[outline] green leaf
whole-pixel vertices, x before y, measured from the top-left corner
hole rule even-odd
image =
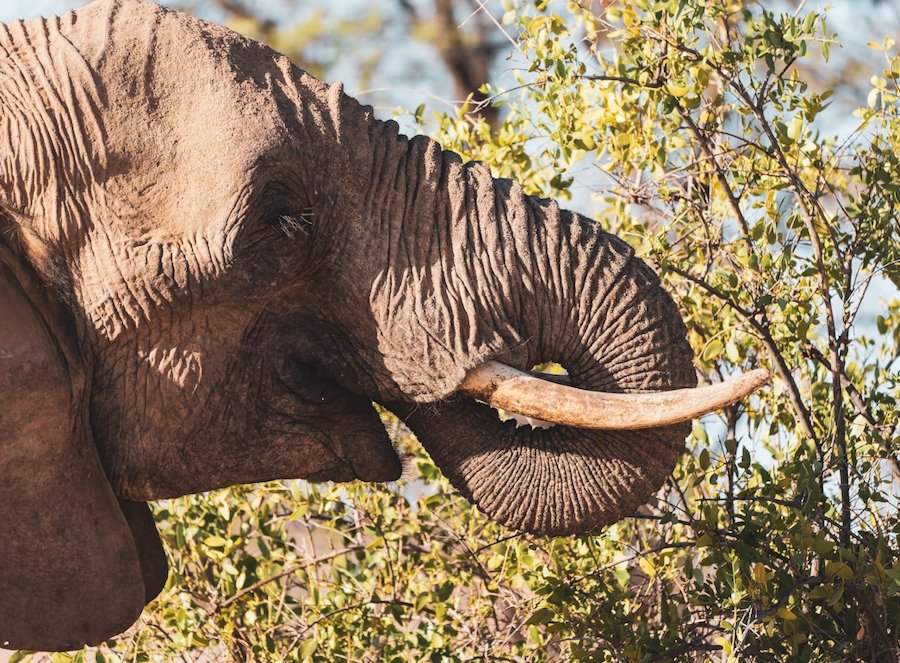
[[[19,650],[11,654],[7,662],[8,663],[20,663],[30,657],[36,654],[38,652],[23,650]]]
[[[303,661],[311,659],[318,646],[318,640],[314,637],[302,641],[297,650],[300,660]]]
[[[709,450],[704,448],[701,452],[699,456],[699,464],[702,470],[707,470],[710,465],[710,455]]]
[[[847,563],[840,561],[832,561],[825,564],[825,572],[827,576],[832,577],[836,576],[843,580],[850,580],[854,577],[854,573],[851,567]]]
[[[722,342],[718,339],[714,339],[709,342],[703,352],[703,359],[706,361],[710,361],[716,357],[722,352],[723,346]]]
[[[555,613],[553,610],[547,607],[542,607],[535,611],[528,619],[525,623],[527,625],[532,625],[547,624],[551,622]]]
[[[731,437],[727,437],[724,441],[724,446],[727,453],[733,455],[737,448],[737,440]]]
[[[439,586],[435,592],[435,595],[438,601],[443,602],[447,601],[451,596],[455,586],[453,582],[448,580],[443,583]]]
[[[844,591],[844,585],[840,584],[835,587],[830,594],[826,602],[829,606],[833,607],[837,606],[840,602],[842,598]]]
[[[433,595],[429,592],[424,592],[419,594],[415,602],[415,609],[418,613],[433,600]]]

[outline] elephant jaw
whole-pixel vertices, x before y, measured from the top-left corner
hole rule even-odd
[[[753,393],[769,380],[769,371],[758,369],[717,384],[700,387],[645,393],[609,393],[590,391],[542,379],[496,361],[487,361],[468,373],[460,388],[462,392],[493,407],[518,415],[551,423],[585,429],[612,430],[634,430],[666,426],[687,421],[734,404]]]

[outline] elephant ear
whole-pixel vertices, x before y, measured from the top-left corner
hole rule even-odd
[[[119,498],[118,504],[129,526],[138,554],[145,590],[144,604],[148,604],[159,595],[164,588],[168,577],[168,568],[165,553],[149,507],[146,502],[136,502]]]
[[[160,588],[160,572],[165,579],[165,560],[146,505],[126,505],[127,518],[105,475],[89,432],[84,371],[77,357],[74,331],[62,313],[62,307],[51,301],[33,275],[0,244],[0,524],[0,647],[39,650],[68,650],[96,644],[128,628],[137,619],[148,597]]]

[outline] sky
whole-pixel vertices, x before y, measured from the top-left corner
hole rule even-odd
[[[0,22],[6,22],[11,20],[58,14],[70,8],[80,6],[82,3],[65,0],[4,0],[0,5]]]
[[[379,51],[381,61],[370,82],[374,90],[367,93],[369,86],[359,84],[359,63],[355,58],[364,56],[367,45],[361,42],[354,46],[354,52],[344,59],[338,57],[328,71],[328,80],[342,80],[349,93],[389,114],[397,105],[411,110],[423,102],[432,108],[447,110],[440,100],[451,96],[452,82],[440,66],[429,66],[435,55],[428,45],[411,38],[400,29],[390,37],[391,48]],[[900,36],[900,0],[803,0],[802,4],[806,10],[828,6],[829,26],[838,32],[843,48],[835,50],[833,57],[862,57],[870,65],[878,66],[875,53],[865,45],[867,41],[887,35]],[[260,15],[269,17],[282,25],[289,26],[321,9],[331,16],[352,20],[363,15],[371,7],[378,6],[380,12],[389,17],[399,4],[395,0],[244,0],[244,4]],[[87,4],[87,0],[0,0],[0,22],[58,14]],[[193,5],[202,9],[204,18],[219,22],[225,17],[206,0],[156,0],[165,5]],[[502,88],[511,67],[511,62],[499,57],[492,80]],[[484,4],[498,16],[501,12],[501,0],[486,0]],[[372,48],[381,48],[385,43],[373,41]],[[880,35],[872,35],[873,25],[880,31]],[[769,5],[779,5],[778,0],[770,0]],[[413,4],[430,4],[412,0]]]
[[[73,8],[77,8],[89,3],[89,0],[0,0],[0,22],[59,14]],[[246,5],[267,15],[275,16],[284,10],[285,4],[284,0],[249,0]],[[326,0],[300,0],[294,4],[301,5],[334,5]],[[361,4],[355,0],[342,0],[341,4],[351,7]],[[153,0],[166,6],[178,4],[169,0]],[[393,1],[391,0],[375,0],[375,2],[382,1]]]

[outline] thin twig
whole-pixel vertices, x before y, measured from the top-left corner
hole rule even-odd
[[[354,546],[341,549],[325,555],[291,566],[279,573],[269,577],[260,580],[244,588],[224,601],[215,608],[215,612],[223,610],[241,599],[245,596],[271,583],[329,560],[354,552],[365,549],[365,546]]]

